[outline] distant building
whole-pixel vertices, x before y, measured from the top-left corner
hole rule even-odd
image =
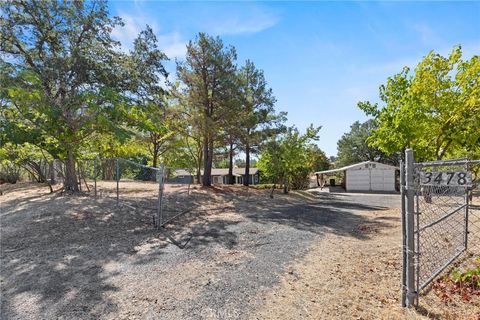
[[[339,168],[316,172],[317,180],[319,186],[336,184],[340,184],[336,180],[338,175],[342,175],[341,184],[340,185],[347,191],[366,191],[391,192],[398,191],[398,183],[397,179],[399,168],[397,167],[380,163],[371,161],[363,162]],[[328,178],[334,176],[334,178]]]
[[[188,172],[187,170],[181,169],[177,169],[173,178],[168,179],[168,182],[177,183],[193,183],[193,181],[196,181],[196,174]],[[212,178],[212,184],[228,184],[228,168],[212,168],[211,176]],[[235,184],[243,184],[245,177],[245,168],[233,168],[233,175]],[[249,175],[249,180],[250,184],[254,185],[259,184],[260,180],[260,173],[258,168],[250,168]],[[202,178],[203,176],[203,170],[202,172]]]
[[[212,168],[212,174],[211,172],[212,180],[212,184],[228,184],[228,174],[229,168]],[[233,175],[235,184],[243,184],[245,177],[245,168],[233,168]],[[255,185],[259,183],[260,179],[259,172],[258,168],[250,168],[249,173],[249,184]]]
[[[181,183],[190,184],[194,183],[195,179],[193,175],[188,171],[184,169],[177,169],[176,171],[175,169],[173,176],[168,178],[167,181],[169,183]]]

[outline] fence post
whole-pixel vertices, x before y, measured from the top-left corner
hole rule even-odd
[[[414,198],[415,194],[414,177],[414,157],[413,150],[409,149],[405,150],[406,164],[406,213],[405,220],[406,242],[406,299],[405,303],[406,307],[410,307],[414,305],[417,294],[415,290],[415,269],[414,262],[415,264],[414,249],[414,217],[415,213],[414,208]]]
[[[94,174],[93,172],[94,176],[94,197],[97,198],[97,159],[94,159]]]
[[[158,178],[159,184],[158,196],[157,211],[157,227],[159,227],[162,225],[163,215],[163,207],[162,209],[163,203],[163,195],[164,169],[165,167],[163,163],[160,167],[159,176],[159,180]]]
[[[116,197],[117,207],[119,203],[119,184],[120,176],[119,163],[119,159],[117,158],[115,158],[116,168]]]
[[[465,212],[464,241],[464,249],[467,250],[468,246],[468,242],[469,224],[469,186],[465,187]],[[469,162],[468,158],[465,164],[465,170],[467,174],[470,169]]]
[[[406,239],[405,218],[406,214],[405,205],[405,163],[402,159],[400,162],[400,184],[401,206],[401,212],[402,234],[402,267],[401,290],[401,303],[402,307],[406,307],[406,263],[407,259],[406,248]]]

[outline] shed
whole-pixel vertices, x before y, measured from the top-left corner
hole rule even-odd
[[[399,168],[397,167],[372,161],[363,162],[335,169],[315,172],[318,184],[323,186],[323,182],[326,176],[338,173],[343,173],[343,181],[342,185],[346,191],[369,191],[392,192],[397,191],[397,179]]]

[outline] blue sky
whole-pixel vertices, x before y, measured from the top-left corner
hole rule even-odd
[[[184,58],[186,43],[200,31],[221,36],[225,43],[236,46],[239,64],[250,58],[264,73],[277,98],[276,110],[288,112],[288,124],[304,129],[311,123],[322,128],[318,145],[330,156],[336,154],[336,142],[355,120],[365,121],[366,117],[357,107],[357,102],[363,100],[378,101],[378,87],[390,76],[400,71],[404,65],[413,67],[431,50],[447,55],[455,44],[462,44],[465,59],[480,53],[480,2],[235,2],[229,3],[219,2],[111,1],[110,6],[111,14],[124,18],[125,26],[114,30],[112,34],[128,48],[139,31],[148,23],[157,34],[161,48],[173,60],[166,65],[173,76],[175,72],[175,60]]]

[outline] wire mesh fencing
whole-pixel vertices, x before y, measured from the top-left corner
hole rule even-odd
[[[475,201],[469,206],[468,211],[468,242],[467,249],[470,253],[480,259],[480,193],[476,192],[476,194],[471,201]]]
[[[195,208],[194,198],[197,191],[193,186],[195,178],[191,171],[169,167],[163,167],[163,178],[161,182],[161,206],[160,211],[161,211],[159,219],[160,225],[164,225],[179,216],[185,214],[192,212]]]
[[[94,159],[77,159],[75,163],[75,172],[78,190],[86,195],[101,199],[107,206],[109,201],[122,210],[129,210],[143,220],[152,222],[156,227],[163,226],[179,216],[193,211],[201,206],[201,199],[203,194],[198,186],[193,186],[199,181],[193,170],[168,167],[162,165],[158,167],[153,167],[123,158],[98,158]],[[66,168],[65,161],[59,160],[35,159],[20,165],[12,162],[0,161],[0,183],[23,181],[46,183],[50,185],[52,190],[62,190],[62,184],[65,180],[66,174]],[[56,184],[56,188],[51,187]]]
[[[159,204],[161,169],[147,166],[122,158],[105,158],[103,159],[86,159],[77,161],[78,182],[80,191],[88,194],[98,199],[110,200],[115,205],[124,210],[130,211],[138,216],[139,218],[156,224],[160,206]]]
[[[190,196],[195,192],[192,187],[194,176],[190,171],[183,169],[176,169],[162,165],[158,168],[143,165],[127,159],[119,158],[107,158],[103,159],[79,160],[77,166],[79,186],[80,190],[98,198],[114,200],[119,207],[129,209],[142,216],[149,217],[157,227],[162,226],[181,215],[192,211],[194,206]]]
[[[418,303],[418,294],[464,253],[468,251],[473,254],[478,255],[480,235],[480,212],[477,205],[478,199],[478,174],[480,162],[463,159],[418,163],[414,163],[412,150],[408,150],[406,154],[406,165],[402,167],[402,202],[403,239],[404,249],[402,285],[403,290],[402,301],[403,306],[410,306]]]

